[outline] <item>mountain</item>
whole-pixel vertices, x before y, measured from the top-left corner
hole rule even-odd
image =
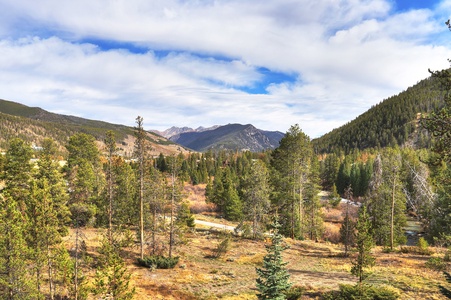
[[[10,139],[15,137],[19,137],[37,146],[41,145],[44,138],[48,137],[54,139],[62,152],[64,152],[64,146],[70,136],[76,133],[86,133],[94,136],[101,147],[105,137],[105,133],[110,130],[114,131],[115,133],[119,153],[125,156],[131,156],[133,152],[134,142],[134,128],[126,126],[76,117],[52,113],[37,107],[29,107],[19,103],[0,99],[0,149],[5,149]],[[162,153],[166,155],[175,154],[187,151],[175,143],[148,131],[147,138],[150,143],[152,148],[151,155],[158,155]]]
[[[229,124],[217,127],[218,128],[202,131],[196,131],[184,132],[173,136],[169,139],[195,151],[222,150],[247,150],[255,152],[271,149],[278,147],[279,142],[284,135],[283,133],[279,132],[264,131],[256,128],[250,124],[245,125],[237,124]]]
[[[378,148],[397,145],[402,146],[408,144],[414,147],[419,148],[429,147],[430,139],[426,131],[421,129],[419,122],[422,116],[444,106],[443,92],[439,83],[435,78],[430,77],[419,82],[417,84],[398,94],[382,101],[352,121],[312,141],[316,152],[321,153],[342,152],[347,153],[353,149],[357,149]]]
[[[151,130],[151,131],[160,135],[168,139],[172,137],[173,136],[189,132],[201,132],[215,129],[219,127],[219,125],[217,125],[210,127],[206,128],[201,126],[196,129],[195,129],[188,127],[176,127],[174,126],[170,128],[163,131],[153,130]]]

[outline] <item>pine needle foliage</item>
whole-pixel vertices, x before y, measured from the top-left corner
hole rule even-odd
[[[108,240],[108,236],[103,240],[100,252],[101,256],[99,260],[100,265],[96,273],[94,287],[93,291],[95,295],[101,296],[101,299],[122,300],[132,300],[135,293],[135,288],[130,285],[131,275],[128,271],[125,262],[120,255],[120,249]]]
[[[271,244],[266,246],[267,255],[264,258],[262,268],[255,268],[258,276],[256,280],[256,285],[259,292],[257,296],[259,300],[269,299],[274,300],[281,300],[286,299],[286,293],[293,284],[289,281],[290,275],[285,267],[288,263],[283,261],[282,256],[282,252],[288,247],[283,244],[282,235],[278,232],[281,226],[276,219],[272,225],[273,230],[273,234],[271,238]]]
[[[365,206],[363,206],[358,218],[356,227],[357,231],[356,243],[357,247],[358,255],[351,269],[351,273],[359,278],[360,283],[365,279],[366,275],[365,268],[372,267],[375,263],[375,257],[371,254],[371,250],[374,246],[374,242],[370,232],[371,229],[369,217]]]

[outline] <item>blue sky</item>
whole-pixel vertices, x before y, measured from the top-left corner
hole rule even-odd
[[[260,129],[285,131],[296,122],[310,137],[315,138],[350,121],[377,103],[408,88],[428,76],[428,69],[443,69],[449,66],[447,59],[451,57],[451,34],[443,23],[451,16],[451,1],[373,0],[215,0],[96,0],[40,0],[0,0],[0,98],[40,107],[50,111],[133,126],[136,116],[143,115],[145,128],[163,130],[172,126],[205,127],[230,123],[254,124]]]

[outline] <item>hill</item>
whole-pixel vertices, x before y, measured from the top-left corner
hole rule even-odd
[[[274,132],[261,130],[256,128],[250,124],[245,125],[237,124],[228,124],[214,129],[198,132],[194,131],[181,133],[173,136],[169,139],[188,148],[198,151],[219,150],[239,150],[237,151],[247,150],[255,152],[276,148],[279,144],[280,139],[285,135],[283,133],[275,131]]]
[[[443,93],[438,82],[433,78],[429,78],[421,81],[415,85],[396,95],[384,100],[350,122],[330,132],[319,138],[312,140],[317,153],[329,153],[339,151],[343,151],[346,153],[353,149],[378,148],[397,145],[401,146],[408,143],[417,148],[428,147],[429,139],[425,131],[420,130],[418,122],[422,114],[426,114],[444,105]]]
[[[70,136],[76,133],[86,133],[94,136],[101,145],[105,137],[105,133],[110,130],[115,132],[117,144],[122,155],[129,156],[132,154],[134,143],[134,128],[126,126],[76,117],[52,113],[37,107],[30,107],[14,102],[0,99],[0,149],[5,149],[9,140],[15,137],[19,137],[37,146],[41,145],[44,138],[48,137],[54,139],[60,147],[61,151],[64,151],[64,146]],[[182,147],[152,132],[148,132],[147,137],[152,147],[152,155],[158,155],[162,153],[166,155],[187,151]]]

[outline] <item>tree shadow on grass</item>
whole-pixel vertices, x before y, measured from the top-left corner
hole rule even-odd
[[[441,285],[439,285],[440,292],[446,297],[449,299],[451,299],[451,290]],[[445,277],[445,280],[449,283],[451,283],[451,275],[447,272],[443,272]]]

